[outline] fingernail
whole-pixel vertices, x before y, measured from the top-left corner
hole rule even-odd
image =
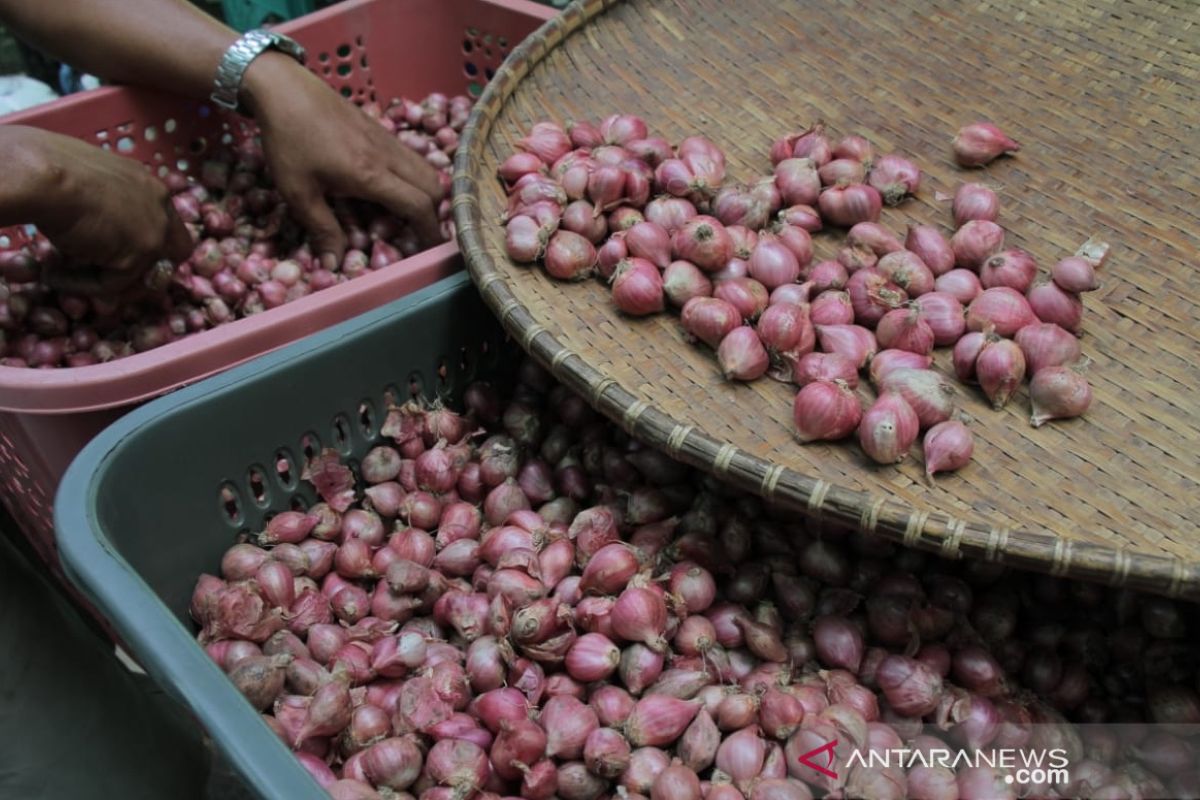
[[[332,272],[336,270],[338,265],[338,260],[336,255],[331,252],[326,252],[321,255],[320,259],[321,265],[324,270]]]

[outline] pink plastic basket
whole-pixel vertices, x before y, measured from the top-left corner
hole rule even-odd
[[[60,478],[71,460],[96,433],[141,402],[226,369],[400,297],[461,269],[457,245],[449,242],[365,276],[277,308],[119,361],[75,369],[37,370],[0,367],[0,498],[46,562],[58,570],[51,505]],[[433,92],[478,94],[514,45],[556,11],[525,0],[351,0],[278,27],[308,48],[310,68],[341,93],[359,102],[403,96],[419,98]],[[0,119],[0,124],[25,124],[76,136],[148,164],[161,175],[172,169],[192,172],[209,148],[240,133],[239,118],[216,111],[213,106],[142,89],[103,88]],[[16,246],[26,239],[22,231],[0,231],[0,248]],[[188,468],[181,453],[180,470]]]

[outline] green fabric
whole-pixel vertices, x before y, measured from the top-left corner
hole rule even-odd
[[[198,729],[148,678],[129,672],[116,658],[111,644],[98,635],[62,593],[6,535],[0,535],[0,798],[47,799],[196,800],[204,798],[209,756]],[[0,512],[0,526],[9,521]]]

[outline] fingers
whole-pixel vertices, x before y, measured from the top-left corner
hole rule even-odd
[[[334,269],[340,264],[346,250],[346,236],[320,189],[315,187],[297,189],[290,187],[286,189],[281,185],[280,190],[289,208],[309,233],[312,252],[320,257],[322,267],[328,270]]]
[[[436,213],[434,202],[428,194],[393,174],[389,173],[380,177],[375,183],[372,191],[367,198],[379,203],[393,213],[409,222],[424,247],[431,247],[441,243],[442,239]]]
[[[388,149],[391,154],[390,165],[391,169],[396,175],[428,196],[436,205],[443,197],[444,193],[438,171],[416,152],[394,140],[390,140],[392,145]]]
[[[167,215],[163,257],[176,264],[185,261],[191,254],[195,246],[190,232],[169,201],[168,201],[165,210]]]
[[[120,294],[137,283],[140,273],[134,270],[118,270],[90,267],[67,266],[60,264],[45,268],[41,279],[47,286],[57,291],[90,296],[110,296]]]

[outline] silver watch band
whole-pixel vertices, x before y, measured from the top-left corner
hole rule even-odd
[[[216,104],[229,110],[236,110],[238,106],[238,98],[245,72],[254,60],[268,49],[275,49],[293,57],[303,65],[305,58],[305,51],[299,44],[290,38],[281,34],[261,29],[256,29],[247,32],[228,48],[223,56],[216,73],[211,100]]]

